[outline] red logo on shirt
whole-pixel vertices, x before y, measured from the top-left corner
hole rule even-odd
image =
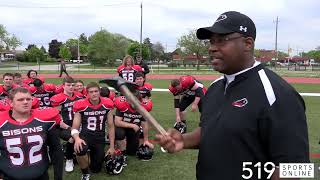
[[[248,104],[248,100],[245,98],[243,98],[239,100],[233,102],[232,105],[236,107],[243,107],[247,105]]]

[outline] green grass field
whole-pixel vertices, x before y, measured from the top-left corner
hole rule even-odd
[[[143,179],[147,180],[152,179],[175,179],[177,178],[185,180],[191,180],[195,179],[195,169],[197,158],[197,150],[187,150],[173,155],[161,152],[160,147],[156,144],[154,158],[148,162],[139,161],[136,157],[128,157],[128,166],[124,169],[123,173],[117,176],[112,176],[105,173],[104,171],[98,174],[93,174],[91,179],[122,179],[139,180]],[[154,105],[153,107],[152,114],[160,123],[166,129],[172,127],[175,118],[172,96],[169,92],[153,92],[152,97]],[[308,120],[309,134],[310,152],[315,153],[320,153],[320,145],[318,144],[320,133],[318,130],[320,126],[320,122],[318,118],[320,117],[320,97],[304,97],[307,108],[306,112]],[[292,84],[299,92],[320,92],[320,88],[319,85],[307,84]],[[193,113],[188,109],[188,132],[198,126],[200,114],[198,113]],[[80,178],[81,173],[77,165],[75,171],[71,173],[64,173],[64,179],[76,180]],[[168,88],[169,80],[154,80],[149,82],[152,83],[155,88]],[[48,82],[59,84],[61,80],[57,79],[47,79]],[[97,79],[84,79],[85,83],[92,81],[97,81]],[[211,82],[209,81],[202,81],[207,87]],[[310,159],[314,162],[320,163],[320,159]],[[152,136],[155,133],[152,129],[151,133],[151,140]],[[50,168],[50,175],[52,178],[52,171]]]

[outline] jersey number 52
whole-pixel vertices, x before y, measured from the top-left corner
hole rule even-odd
[[[42,155],[40,152],[43,145],[43,138],[39,135],[32,135],[24,137],[26,138],[26,144],[30,145],[29,149],[28,147],[28,152],[24,152],[22,148],[23,145],[22,138],[18,137],[19,138],[13,138],[7,139],[5,140],[6,144],[6,147],[9,153],[9,156],[13,165],[19,166],[24,165],[25,161],[29,161],[26,163],[32,164],[36,163],[42,160]]]

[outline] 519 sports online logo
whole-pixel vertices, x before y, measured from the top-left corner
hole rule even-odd
[[[314,163],[279,163],[279,166],[274,166],[276,165],[272,162],[268,162],[264,163],[259,162],[255,163],[251,162],[243,162],[242,173],[242,178],[245,179],[250,179],[254,177],[258,179],[266,179],[264,178],[270,179],[277,169],[279,173],[280,174],[274,174],[277,176],[281,178],[315,178],[315,168]],[[262,174],[266,175],[268,177],[262,177]]]

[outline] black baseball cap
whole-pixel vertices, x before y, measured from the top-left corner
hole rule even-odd
[[[218,34],[219,34],[240,33],[247,37],[252,37],[255,41],[256,35],[256,28],[254,22],[247,16],[239,12],[233,11],[229,11],[220,15],[217,19],[212,26],[198,29],[196,33],[198,38],[198,39],[202,40],[206,39],[210,39],[210,38],[213,33]]]

